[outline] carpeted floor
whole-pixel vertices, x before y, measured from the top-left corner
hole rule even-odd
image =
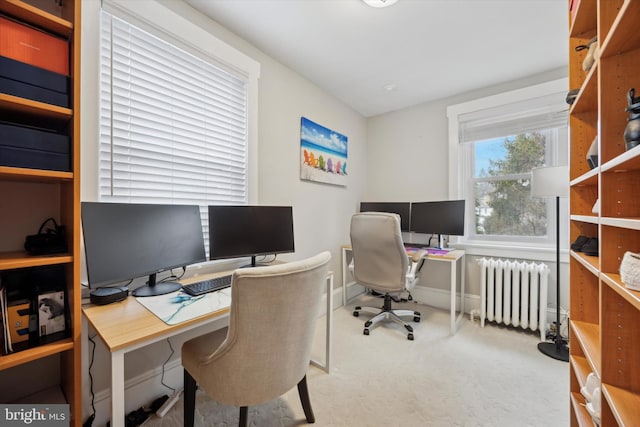
[[[560,427],[569,425],[569,364],[545,357],[536,348],[540,335],[516,329],[491,325],[481,328],[478,321],[472,322],[466,317],[456,335],[449,335],[449,312],[413,303],[402,304],[422,312],[422,321],[414,326],[415,341],[408,341],[399,324],[385,323],[372,330],[370,337],[362,334],[363,323],[369,315],[355,318],[351,315],[355,302],[335,310],[334,323],[332,371],[330,375],[315,367],[310,367],[308,375],[310,394],[317,426],[397,426],[410,427],[415,426]],[[261,427],[277,426],[288,427],[306,424],[295,386],[291,391],[276,400],[249,409],[249,425]],[[218,404],[198,390],[196,409],[196,426],[235,426],[238,422],[238,409]],[[151,417],[144,425],[153,427],[182,426],[182,399],[162,418]],[[322,318],[317,329],[316,346],[318,356],[324,354],[324,326]],[[361,305],[381,305],[381,300],[364,295],[356,302]]]

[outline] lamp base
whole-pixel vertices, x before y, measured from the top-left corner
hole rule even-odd
[[[564,342],[559,345],[556,344],[556,342],[540,342],[538,346],[539,351],[548,356],[557,360],[568,362],[569,360],[569,349]]]

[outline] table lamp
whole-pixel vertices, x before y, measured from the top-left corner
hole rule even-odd
[[[556,197],[556,316],[556,333],[554,342],[542,342],[538,344],[538,349],[544,354],[558,360],[565,361],[569,361],[569,352],[567,344],[563,340],[560,333],[560,220],[560,216],[559,201],[560,197],[568,197],[569,189],[569,179],[568,166],[557,166],[553,167],[545,167],[535,168],[532,170],[531,187],[531,193],[532,197]]]

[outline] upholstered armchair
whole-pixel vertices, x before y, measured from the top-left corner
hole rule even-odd
[[[184,426],[191,427],[194,423],[196,386],[200,387],[214,400],[220,403],[240,407],[239,426],[247,426],[248,406],[261,404],[281,396],[296,385],[308,424],[315,421],[307,389],[306,375],[310,360],[312,343],[320,307],[330,256],[330,252],[323,252],[308,259],[271,266],[238,269],[233,273],[229,327],[200,336],[185,342],[182,348],[182,362],[184,369]]]

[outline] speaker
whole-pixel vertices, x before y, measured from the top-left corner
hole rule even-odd
[[[128,295],[128,287],[124,286],[125,287],[105,287],[94,290],[90,293],[90,302],[97,305],[103,305],[124,300]]]

